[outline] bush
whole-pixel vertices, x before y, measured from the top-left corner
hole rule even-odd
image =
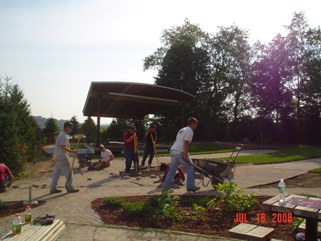
[[[124,202],[122,206],[123,210],[124,210],[124,214],[130,216],[135,215],[139,215],[144,214],[146,209],[145,204],[146,203],[142,202],[138,201],[139,202]]]
[[[132,215],[138,215],[144,213],[146,209],[145,204],[146,203],[138,201],[136,202],[130,202],[125,199],[126,198],[116,197],[109,197],[103,199],[103,203],[110,206],[117,208],[122,208],[125,215],[131,216]]]
[[[192,219],[192,220],[197,221],[205,221],[205,217],[204,215],[206,211],[205,207],[197,205],[195,202],[192,207],[192,211],[190,215],[191,215]]]
[[[1,199],[0,202],[0,210],[5,208],[5,204]]]
[[[152,210],[153,216],[153,217],[156,221],[160,219],[160,218],[164,219],[168,219],[173,222],[180,221],[182,217],[182,215],[181,211],[177,209],[177,205],[180,200],[181,199],[177,196],[163,195],[159,196],[154,196],[149,200],[149,204]]]
[[[258,203],[258,202],[253,195],[242,195],[242,191],[236,184],[230,183],[224,183],[222,184],[215,185],[215,187],[219,194],[219,196],[208,203],[210,205],[208,206],[217,207],[216,201],[218,201],[223,207],[226,211],[231,212],[241,212],[248,211],[252,209],[254,204]]]
[[[118,197],[106,197],[108,198],[104,198],[103,201],[104,204],[112,206],[116,208],[120,208],[124,206],[122,205],[127,202],[124,198]]]
[[[206,196],[202,197],[201,196],[195,200],[195,198],[187,198],[181,201],[190,206],[192,206],[194,204],[196,204],[203,207],[206,207],[208,202],[211,200],[211,197]]]
[[[298,231],[299,227],[304,221],[306,219],[303,218],[297,217],[293,219],[293,230]]]

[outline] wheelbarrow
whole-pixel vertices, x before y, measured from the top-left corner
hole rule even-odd
[[[208,186],[210,182],[212,186],[214,189],[216,185],[220,183],[224,183],[226,179],[227,181],[228,179],[229,183],[234,176],[235,168],[236,170],[235,160],[239,154],[242,148],[241,146],[236,146],[236,147],[227,160],[218,160],[200,159],[196,159],[192,158],[191,161],[192,165],[194,166],[194,170],[195,174],[199,173],[200,174],[200,178],[203,182],[203,186]],[[205,181],[205,177],[209,178],[210,180],[206,183]]]

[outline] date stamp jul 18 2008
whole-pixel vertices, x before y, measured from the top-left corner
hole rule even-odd
[[[272,215],[271,219],[272,223],[292,223],[293,220],[292,213],[272,213]],[[234,223],[249,223],[247,213],[236,213],[236,214],[233,221],[234,221]],[[257,213],[256,216],[256,222],[259,223],[265,223],[267,222],[266,217],[266,213]]]

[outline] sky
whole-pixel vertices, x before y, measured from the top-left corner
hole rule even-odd
[[[160,38],[163,30],[183,25],[185,19],[199,26],[203,31],[214,34],[218,31],[218,27],[235,25],[249,32],[249,40],[251,44],[257,41],[268,43],[279,33],[284,33],[284,26],[290,24],[294,12],[304,12],[310,28],[315,28],[321,25],[321,0],[316,0],[174,0],[0,0],[0,78],[11,77],[13,84],[17,84],[23,92],[26,99],[30,105],[31,115],[70,120],[75,115],[79,122],[83,122],[86,118],[82,112],[90,86],[92,81],[117,81],[146,83],[153,84],[157,72],[153,70],[143,71],[143,59],[152,54],[162,45]],[[101,123],[109,123],[111,118],[102,118]]]

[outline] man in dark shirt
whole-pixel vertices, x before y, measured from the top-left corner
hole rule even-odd
[[[149,154],[148,166],[151,167],[151,166],[155,152],[155,144],[157,140],[156,126],[152,124],[146,131],[144,136],[145,138],[145,144],[144,153],[141,165],[142,169],[145,165],[145,162]]]
[[[126,160],[125,165],[125,176],[129,176],[132,163],[134,160],[135,168],[138,175],[139,173],[139,168],[138,164],[139,160],[138,154],[137,139],[136,130],[135,126],[131,126],[124,134],[123,137],[124,145],[125,145],[124,149],[125,159]]]

